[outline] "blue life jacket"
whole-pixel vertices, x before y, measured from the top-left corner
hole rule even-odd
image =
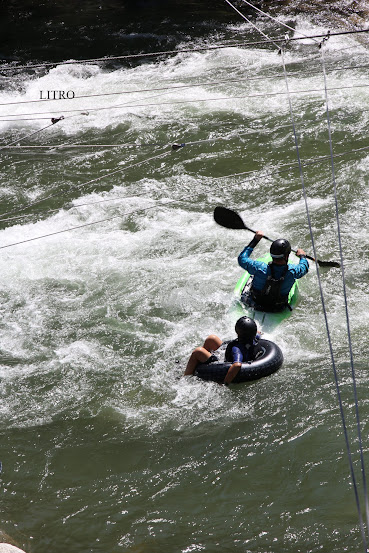
[[[235,360],[232,350],[235,347],[239,349],[242,355],[242,364],[254,360],[259,350],[258,344],[258,340],[259,339],[255,338],[252,343],[247,343],[249,344],[242,343],[237,339],[233,340],[229,342],[226,348],[225,355],[225,361],[233,363],[236,362],[240,362],[239,359]]]

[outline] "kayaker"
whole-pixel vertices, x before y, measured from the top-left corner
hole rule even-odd
[[[300,259],[299,264],[289,264],[288,260],[291,250],[291,246],[288,240],[284,239],[275,240],[271,245],[270,249],[270,253],[272,260],[269,264],[256,260],[252,260],[249,258],[255,247],[264,235],[261,231],[257,231],[251,241],[240,254],[238,258],[239,265],[250,273],[253,277],[249,298],[245,301],[252,307],[257,310],[272,312],[276,312],[284,310],[288,305],[288,294],[296,279],[299,279],[306,275],[309,269],[309,265],[304,250],[298,248],[296,254]]]
[[[224,379],[224,384],[229,384],[236,376],[241,368],[242,362],[247,362],[255,359],[259,351],[258,344],[257,326],[254,320],[246,316],[237,320],[235,327],[237,338],[228,344],[225,353],[225,360],[232,363]],[[207,337],[202,347],[197,347],[192,353],[188,362],[184,375],[193,375],[198,364],[203,363],[207,364],[219,360],[217,351],[223,342],[218,336],[213,334]]]

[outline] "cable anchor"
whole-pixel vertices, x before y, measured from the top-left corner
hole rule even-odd
[[[327,42],[330,37],[330,29],[329,31],[328,29],[327,34],[322,40],[319,44],[319,49],[321,49],[321,48],[325,42]]]
[[[53,125],[59,122],[59,121],[64,119],[64,116],[60,116],[59,118],[51,118],[51,122]]]
[[[279,56],[280,55],[282,54],[282,50],[288,45],[291,39],[289,35],[286,32],[284,39],[280,48],[278,51]]]
[[[182,148],[187,144],[183,143],[179,144],[176,143],[172,145],[172,150],[175,151],[180,150],[178,149]]]

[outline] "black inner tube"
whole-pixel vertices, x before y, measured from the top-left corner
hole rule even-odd
[[[242,363],[240,371],[234,379],[233,383],[247,382],[259,379],[272,374],[278,370],[283,365],[283,354],[280,348],[275,343],[268,340],[260,339],[258,343],[262,353],[252,362]],[[232,363],[224,361],[225,343],[216,352],[221,354],[221,360],[205,364],[199,364],[196,369],[194,375],[204,380],[214,381],[219,383],[223,382],[228,370]]]

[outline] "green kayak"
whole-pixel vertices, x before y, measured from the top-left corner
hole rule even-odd
[[[240,317],[246,314],[255,320],[260,328],[265,331],[271,331],[283,321],[290,316],[298,300],[299,290],[299,285],[297,280],[296,280],[289,293],[288,299],[290,308],[286,307],[287,308],[280,312],[267,312],[255,310],[254,308],[247,305],[246,301],[251,287],[252,277],[246,270],[236,284],[234,291],[235,298],[234,307],[234,313],[235,317]],[[268,264],[272,259],[269,254],[261,258],[258,258],[258,261],[262,261]]]

